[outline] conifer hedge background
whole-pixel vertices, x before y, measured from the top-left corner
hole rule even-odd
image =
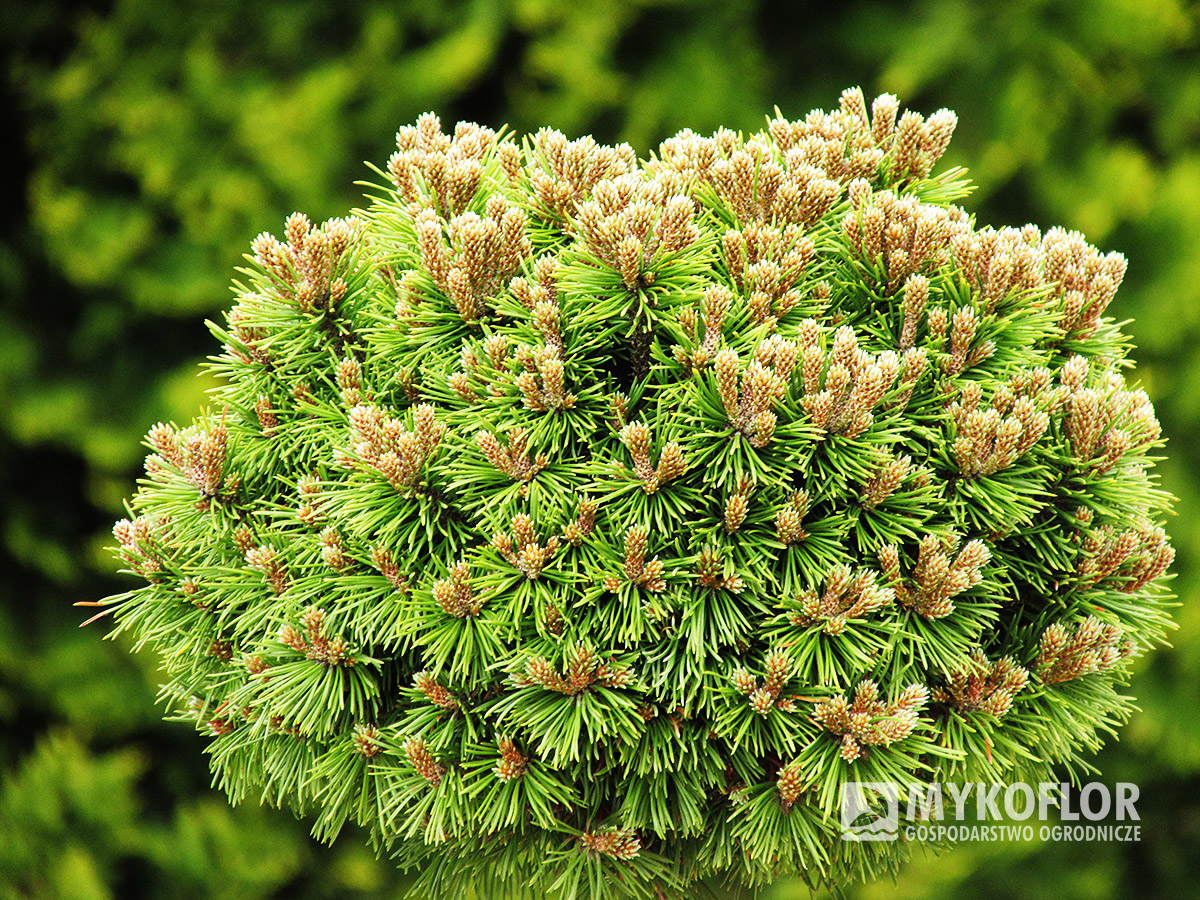
[[[141,463],[140,437],[151,422],[190,419],[205,385],[192,374],[213,345],[202,321],[228,304],[228,280],[253,236],[300,208],[318,221],[358,203],[364,160],[386,160],[397,128],[425,110],[529,133],[544,125],[646,150],[677,129],[757,128],[775,104],[789,117],[832,105],[845,85],[895,92],[910,109],[956,109],[960,124],[945,163],[967,165],[980,189],[972,206],[988,224],[1063,224],[1130,258],[1129,273],[1111,311],[1132,318],[1138,367],[1171,443],[1163,481],[1182,500],[1170,529],[1178,554],[1176,647],[1142,664],[1133,688],[1143,709],[1099,760],[1105,779],[1140,782],[1143,842],[1130,845],[983,845],[912,863],[901,881],[858,890],[859,897],[1060,897],[1193,896],[1200,873],[1200,627],[1200,530],[1192,523],[1200,502],[1200,299],[1200,6],[1175,0],[923,0],[803,5],[749,0],[414,0],[386,3],[113,0],[99,3],[35,2],[0,6],[4,74],[0,127],[11,149],[0,175],[0,830],[0,896],[26,898],[360,898],[396,896],[401,880],[351,835],[331,849],[314,844],[291,815],[247,805],[234,810],[209,785],[201,738],[156,716],[154,662],[99,639],[106,626],[76,627],[86,616],[69,605],[123,588],[103,547]],[[782,886],[771,897],[804,896],[804,889]]]

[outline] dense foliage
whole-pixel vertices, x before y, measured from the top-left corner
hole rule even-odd
[[[868,104],[855,88],[834,112],[775,118],[758,134],[680,132],[649,159],[545,128],[522,142],[464,122],[445,135],[434,114],[404,128],[367,211],[317,226],[295,213],[279,239],[262,233],[223,327],[210,413],[184,428],[161,423],[150,430],[146,480],[116,532],[123,560],[148,586],[108,600],[119,624],[162,654],[173,711],[207,731],[218,780],[236,800],[252,792],[313,813],[324,837],[353,819],[436,897],[480,885],[489,895],[683,897],[697,879],[759,884],[792,872],[817,885],[894,868],[903,844],[843,844],[837,814],[843,782],[1050,780],[1054,763],[1072,768],[1127,716],[1126,662],[1164,638],[1164,577],[1174,556],[1160,524],[1169,500],[1149,470],[1161,433],[1146,393],[1126,387],[1127,340],[1106,311],[1126,271],[1123,256],[1100,253],[1075,232],[981,227],[955,202],[970,192],[960,170],[933,173],[957,124],[953,112],[901,113],[891,94]]]
[[[1060,222],[1129,257],[1130,271],[1110,310],[1135,339],[1138,370],[1173,446],[1159,470],[1183,511],[1197,503],[1200,267],[1200,118],[1195,100],[1200,72],[1196,6],[1179,0],[989,3],[925,0],[886,5],[855,2],[796,14],[788,3],[693,0],[560,4],[543,0],[356,4],[335,10],[314,2],[153,5],[142,0],[59,0],[0,9],[6,90],[0,107],[15,158],[0,190],[0,555],[6,590],[0,603],[0,831],[17,836],[0,849],[0,886],[22,897],[390,897],[395,872],[352,838],[326,849],[305,838],[309,825],[249,801],[232,809],[210,789],[199,738],[157,719],[154,654],[126,655],[127,642],[99,643],[70,603],[123,588],[103,547],[141,465],[136,440],[148,421],[191,417],[208,382],[195,377],[196,362],[210,351],[202,321],[225,304],[227,275],[252,237],[298,207],[325,218],[355,203],[362,159],[385,159],[390,130],[425,109],[531,132],[543,123],[646,150],[680,127],[756,129],[773,104],[794,117],[855,81],[900,94],[919,109],[955,108],[962,118],[948,160],[971,165],[980,219],[995,223]],[[1095,760],[1107,779],[1137,780],[1146,838],[1139,844],[993,844],[957,848],[952,858],[916,856],[899,878],[854,893],[882,897],[1122,897],[1143,889],[1164,896],[1192,896],[1199,856],[1200,734],[1193,722],[1200,676],[1194,516],[1180,515],[1167,524],[1178,553],[1176,645],[1138,664],[1133,687],[1141,710]],[[792,898],[797,889],[782,884],[769,895]]]

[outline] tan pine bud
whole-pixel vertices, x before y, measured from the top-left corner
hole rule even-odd
[[[445,767],[437,762],[424,741],[419,738],[414,737],[406,740],[403,746],[409,761],[418,774],[434,787],[439,785],[446,772]]]
[[[805,786],[800,773],[800,766],[796,763],[792,763],[780,770],[777,780],[777,784],[781,803],[785,810],[789,808],[797,801]]]
[[[418,672],[414,677],[414,686],[423,693],[433,705],[445,710],[455,710],[459,708],[459,702],[447,689],[426,672]]]
[[[726,533],[732,534],[738,531],[745,519],[748,512],[748,498],[746,494],[738,493],[729,498],[726,504],[724,516],[724,526]]]
[[[640,842],[631,830],[620,830],[612,828],[607,828],[594,832],[585,832],[578,840],[587,853],[606,856],[621,860],[627,860],[635,858],[640,854],[641,846]]]
[[[498,778],[506,783],[520,778],[524,773],[527,765],[528,759],[517,750],[515,742],[506,737],[502,737],[497,740],[501,754],[501,758],[494,770]]]
[[[355,751],[364,757],[370,759],[375,757],[383,750],[379,738],[379,730],[373,725],[357,725],[354,730],[352,739]]]

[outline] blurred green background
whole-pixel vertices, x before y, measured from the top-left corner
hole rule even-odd
[[[1200,889],[1200,533],[1200,349],[1200,6],[1175,0],[928,0],[807,4],[748,0],[403,0],[391,3],[330,3],[323,0],[110,0],[103,2],[9,2],[0,7],[4,73],[0,120],[11,160],[0,168],[0,874],[2,898],[359,898],[396,896],[402,882],[351,834],[329,849],[309,840],[305,824],[250,803],[234,810],[209,787],[202,740],[184,727],[159,722],[154,659],[132,655],[70,604],[122,590],[103,547],[141,466],[140,436],[157,419],[188,420],[202,401],[196,363],[215,347],[202,323],[229,301],[228,282],[253,236],[299,208],[319,220],[357,203],[364,160],[385,161],[397,127],[426,110],[529,132],[544,124],[648,149],[681,127],[757,129],[775,104],[790,117],[834,105],[843,86],[893,92],[914,109],[954,108],[961,122],[947,162],[968,165],[980,188],[970,205],[987,224],[1065,224],[1130,257],[1129,275],[1111,312],[1133,321],[1140,376],[1152,394],[1171,444],[1162,477],[1182,502],[1170,529],[1178,550],[1179,628],[1174,647],[1141,664],[1134,686],[1142,711],[1097,761],[1106,779],[1140,783],[1141,844],[979,845],[911,863],[899,881],[854,890],[859,898],[1195,897]],[[772,900],[808,895],[794,884],[771,889]]]

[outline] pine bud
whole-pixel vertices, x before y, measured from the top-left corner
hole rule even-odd
[[[357,753],[368,759],[374,758],[382,751],[378,730],[375,726],[367,725],[357,725],[353,733],[353,745]]]
[[[414,737],[406,740],[403,746],[410,763],[419,775],[435,787],[439,785],[446,771],[445,767],[438,763],[429,750],[425,742],[419,738]]]
[[[519,778],[524,774],[528,759],[519,753],[514,742],[506,737],[501,737],[498,742],[501,755],[501,759],[494,770],[498,778],[504,782],[509,782]]]

